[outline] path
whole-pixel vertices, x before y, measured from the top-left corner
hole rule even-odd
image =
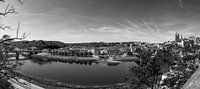
[[[15,89],[45,89],[39,86],[28,82],[22,79],[19,79],[20,82],[25,83],[28,85],[22,84],[13,79],[9,79],[11,80],[7,80],[14,86]]]
[[[196,60],[196,65],[197,63],[199,67],[198,68],[194,73],[187,81],[183,86],[181,89],[200,89],[200,66],[199,61],[197,62]]]

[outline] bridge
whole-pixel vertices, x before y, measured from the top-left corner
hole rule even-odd
[[[19,59],[19,55],[28,56],[34,55],[42,52],[43,51],[35,48],[27,49],[19,49],[17,48],[15,49],[10,52],[9,53],[13,54],[14,52],[14,55],[16,58],[17,61]]]

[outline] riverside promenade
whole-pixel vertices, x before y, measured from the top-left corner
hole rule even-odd
[[[18,79],[18,81],[15,80],[14,79],[11,79],[7,81],[10,82],[14,88],[14,89],[45,89],[45,88],[43,88],[37,85],[28,82],[22,79]],[[24,84],[22,84],[23,82]],[[19,82],[21,82],[19,83]],[[19,82],[18,81],[19,81]]]
[[[194,73],[187,81],[183,86],[181,89],[200,89],[200,65],[198,62],[199,67],[198,68]]]

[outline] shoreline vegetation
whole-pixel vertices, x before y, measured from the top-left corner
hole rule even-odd
[[[74,57],[76,56],[72,57],[74,56],[69,57],[67,56],[53,55],[32,55],[31,58],[35,58],[43,60],[59,61],[68,62],[76,61],[83,62],[98,62],[97,58],[93,57]]]
[[[38,59],[44,61],[49,61],[64,62],[82,64],[87,64],[92,65],[90,64],[95,63],[97,64],[101,62],[103,62],[107,63],[108,66],[117,66],[117,65],[122,63],[125,62],[133,62],[138,63],[140,59],[136,57],[120,57],[116,58],[112,57],[111,58],[101,59],[97,57],[80,57],[72,56],[68,56],[54,55],[49,54],[45,55],[32,55],[31,58],[36,59]]]
[[[132,56],[134,57],[129,56],[131,57],[116,57],[118,58],[114,57],[103,59],[101,59],[97,57],[81,57],[71,56],[67,56],[55,55],[47,54],[45,55],[32,55],[31,58],[35,58],[45,60],[56,61],[67,62],[71,62],[75,61],[80,62],[93,62],[98,63],[102,61],[102,60],[113,61],[126,62],[139,61],[141,60],[137,57]]]

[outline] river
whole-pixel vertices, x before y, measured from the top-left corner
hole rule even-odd
[[[131,67],[133,65],[137,65],[136,63],[132,62],[128,62],[122,63],[118,65],[114,66],[108,66],[107,63],[101,62],[103,63],[92,63],[88,64],[84,63],[72,63],[54,62],[35,61],[29,60],[23,60],[25,61],[20,61],[24,63],[23,64],[20,69],[19,72],[29,76],[33,76],[35,77],[47,79],[54,80],[69,84],[86,85],[105,85],[112,84],[121,83],[125,82],[125,77],[129,74],[129,67]]]

